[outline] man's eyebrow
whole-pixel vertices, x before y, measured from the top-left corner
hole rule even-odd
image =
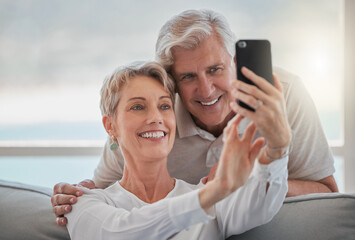
[[[196,75],[196,73],[194,72],[185,71],[187,72],[176,73],[175,71],[175,74],[179,77],[181,77],[187,75]],[[220,66],[224,67],[226,65],[222,62],[218,62],[216,63],[211,65],[205,68],[208,69],[214,68]]]
[[[209,69],[220,66],[224,66],[224,63],[216,63],[218,64],[214,64],[208,67]]]

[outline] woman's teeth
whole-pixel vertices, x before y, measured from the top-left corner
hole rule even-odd
[[[164,137],[165,135],[163,131],[159,131],[155,132],[147,132],[139,135],[142,137],[145,138],[157,138]]]

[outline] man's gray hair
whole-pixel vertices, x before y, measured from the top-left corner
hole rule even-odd
[[[169,73],[174,62],[172,54],[172,49],[175,47],[181,47],[187,49],[194,49],[200,45],[203,40],[215,32],[221,40],[229,54],[234,58],[234,46],[236,39],[234,34],[231,30],[225,17],[211,10],[187,10],[173,17],[161,28],[156,45],[156,60],[162,64]]]

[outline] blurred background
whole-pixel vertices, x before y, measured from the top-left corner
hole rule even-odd
[[[344,191],[345,182],[344,171],[344,95],[344,0],[304,0],[294,1],[288,0],[250,1],[232,0],[218,1],[210,0],[182,1],[107,0],[103,1],[33,0],[1,0],[0,5],[0,178],[10,180],[51,187],[61,181],[76,183],[86,178],[91,178],[106,139],[106,133],[101,123],[101,115],[99,111],[99,91],[104,77],[119,65],[135,60],[154,60],[155,43],[160,27],[172,16],[184,10],[206,8],[215,10],[225,16],[238,39],[247,38],[269,39],[272,45],[273,65],[282,67],[300,76],[315,102],[325,133],[335,153],[336,177],[340,190]]]

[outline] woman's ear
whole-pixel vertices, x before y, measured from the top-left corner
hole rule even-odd
[[[103,115],[102,121],[105,129],[107,133],[111,136],[115,135],[114,134],[114,131],[113,122],[111,117],[107,115],[105,115],[104,117]]]
[[[116,151],[118,148],[117,133],[115,131],[113,122],[111,117],[106,115],[105,115],[102,120],[104,126],[106,131],[112,140],[112,142],[110,146],[110,148],[112,151]]]

